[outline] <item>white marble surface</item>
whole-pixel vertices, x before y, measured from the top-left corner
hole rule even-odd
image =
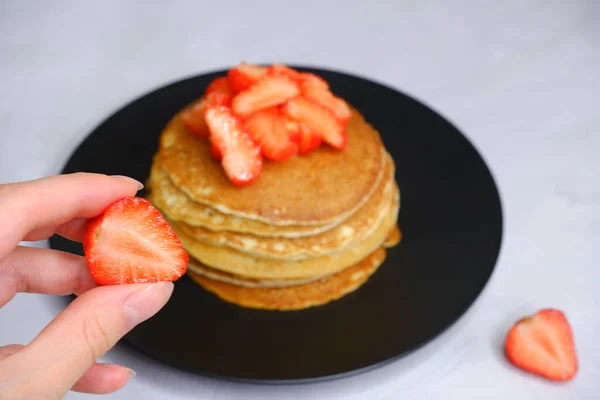
[[[600,285],[600,162],[597,157],[600,147],[600,2],[555,0],[457,1],[307,1],[298,2],[270,1],[136,1],[108,0],[100,2],[19,0],[0,3],[0,182],[30,179],[59,172],[66,157],[89,130],[125,102],[166,82],[246,60],[311,64],[341,69],[373,78],[410,93],[435,108],[462,129],[482,153],[498,181],[505,211],[505,239],[497,270],[481,298],[459,323],[425,348],[396,363],[356,377],[317,385],[268,387],[227,383],[186,374],[116,349],[105,358],[136,368],[138,374],[126,388],[108,398],[183,399],[415,399],[598,399],[600,388],[600,294],[594,290]],[[521,373],[505,363],[499,349],[506,329],[517,318],[547,305],[564,309],[573,324],[581,362],[580,375],[570,384],[556,385]],[[53,317],[58,308],[48,297],[22,294],[0,311],[0,343],[26,343]],[[87,395],[69,394],[68,399],[85,399]]]

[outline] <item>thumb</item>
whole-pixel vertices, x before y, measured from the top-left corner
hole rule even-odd
[[[166,303],[170,297],[174,286],[170,281],[151,284],[135,284],[97,287],[86,292],[76,299],[61,313],[26,347],[4,361],[9,361],[24,380],[23,385],[47,389],[61,393],[66,393],[95,361],[115,345],[118,340],[134,327],[157,313]]]

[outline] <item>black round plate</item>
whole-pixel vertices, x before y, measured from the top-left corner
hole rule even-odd
[[[122,341],[158,360],[181,369],[228,379],[276,383],[323,380],[355,373],[397,358],[431,340],[455,322],[474,302],[491,276],[501,247],[502,231],[502,210],[498,192],[493,179],[483,160],[465,137],[445,119],[421,103],[397,91],[366,79],[330,70],[296,67],[322,75],[330,84],[332,90],[357,108],[380,133],[397,166],[396,179],[401,190],[401,207],[399,223],[405,237],[399,246],[390,250],[386,261],[365,285],[355,292],[325,306],[294,312],[277,312],[246,309],[222,301],[185,277],[177,281],[172,299],[157,315],[134,329]],[[64,174],[79,171],[126,175],[145,183],[161,131],[173,114],[201,95],[209,82],[226,71],[217,71],[170,84],[133,101],[98,126],[78,147],[66,164]],[[55,236],[50,241],[52,248],[83,254],[80,244]]]

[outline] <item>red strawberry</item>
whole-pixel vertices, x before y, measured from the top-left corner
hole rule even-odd
[[[267,74],[271,76],[286,76],[297,82],[301,82],[303,78],[303,74],[296,70],[285,65],[279,64],[273,64],[268,70]]]
[[[225,106],[209,106],[205,113],[205,118],[211,134],[210,139],[212,144],[216,146],[222,156],[222,164],[226,174],[231,182],[237,186],[243,186],[251,183],[260,175],[262,168],[262,159],[260,149],[243,129],[240,120],[232,113],[231,109]]]
[[[218,161],[222,161],[222,155],[219,149],[215,144],[211,144],[211,148],[210,153],[213,158]]]
[[[340,122],[345,125],[351,119],[351,110],[345,101],[340,98],[333,95],[330,90],[318,85],[303,83],[301,86],[302,93],[306,98],[315,102],[331,110]]]
[[[235,114],[242,118],[244,118],[260,110],[278,105],[300,94],[298,85],[291,79],[285,76],[267,76],[234,97],[232,104],[232,108]]]
[[[346,131],[331,111],[318,104],[300,97],[296,97],[285,104],[282,109],[285,115],[292,119],[303,123],[313,132],[320,136],[324,141],[337,150],[341,150],[345,148],[347,141]]]
[[[137,197],[126,197],[109,205],[100,216],[90,220],[83,243],[85,255],[92,278],[100,284],[105,285],[166,281],[175,281],[187,271],[188,256],[181,243],[171,227],[160,212],[147,200]]]
[[[215,92],[217,92],[229,95],[233,94],[230,87],[228,77],[217,77],[210,83],[205,91],[205,95]]]
[[[291,140],[287,130],[285,121],[277,108],[265,109],[253,114],[246,119],[244,126],[250,136],[260,147],[265,158],[276,161],[282,161],[287,159],[296,154],[298,149],[296,144]]]
[[[259,80],[266,75],[268,68],[251,64],[242,63],[228,71],[228,78],[230,87],[233,92],[236,93],[240,92],[248,88],[254,84]]]
[[[572,379],[578,371],[578,363],[572,331],[568,321],[561,311],[550,309],[544,309],[531,316],[522,319],[515,324],[510,330],[505,341],[505,352],[508,359],[516,366],[531,373],[539,375],[551,380],[564,381]]]
[[[322,138],[319,134],[312,130],[305,124],[300,124],[299,131],[299,142],[298,144],[299,148],[298,153],[302,155],[307,154],[318,148],[322,142]]]
[[[209,105],[229,105],[231,101],[231,95],[218,91],[214,91],[209,93],[199,101],[184,110],[181,114],[182,121],[188,131],[193,134],[204,138],[208,138],[210,133],[206,124],[204,117],[204,112]]]
[[[301,86],[305,88],[322,89],[329,90],[329,84],[322,78],[315,74],[306,72],[307,73],[301,73]]]

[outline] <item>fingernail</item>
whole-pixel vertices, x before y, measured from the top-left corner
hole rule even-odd
[[[144,185],[140,182],[130,177],[122,175],[113,175],[113,177],[124,179],[135,183],[138,187],[138,191],[144,188]]]
[[[124,307],[124,313],[127,325],[129,330],[156,314],[166,303],[171,296],[174,286],[172,282],[159,282],[150,285],[133,293],[125,300]]]
[[[129,372],[130,375],[129,380],[133,379],[136,375],[136,372],[132,369],[128,368]]]

